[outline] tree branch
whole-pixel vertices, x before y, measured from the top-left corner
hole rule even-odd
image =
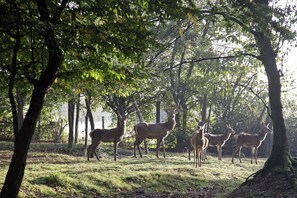
[[[202,58],[194,60],[186,60],[172,66],[168,68],[164,69],[164,71],[170,70],[179,66],[183,64],[187,64],[201,62],[211,60],[227,59],[236,58],[242,56],[250,56],[259,60],[260,60],[260,57],[256,55],[248,53],[241,53],[237,55],[224,56],[212,57],[210,57]]]

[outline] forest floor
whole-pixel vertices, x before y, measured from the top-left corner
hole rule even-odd
[[[77,145],[69,152],[66,144],[32,144],[28,157],[26,169],[19,197],[172,197],[176,198],[183,197],[203,197],[207,198],[218,197],[231,197],[231,192],[233,191],[253,173],[259,170],[265,164],[265,159],[261,158],[258,164],[250,164],[249,158],[243,158],[243,163],[239,163],[238,158],[232,165],[230,157],[224,157],[222,161],[218,161],[216,155],[210,156],[208,160],[202,163],[202,167],[195,168],[193,162],[188,160],[186,153],[181,153],[167,152],[167,158],[156,158],[154,152],[137,159],[132,157],[132,149],[124,149],[120,148],[118,152],[118,161],[114,163],[112,151],[114,149],[109,145],[104,145],[100,150],[102,158],[98,162],[95,158],[88,161],[86,160],[84,150],[82,145]],[[9,164],[12,153],[12,144],[0,142],[0,189],[2,187]],[[272,181],[266,182],[254,189],[256,197],[281,197],[279,188],[276,193],[265,194],[265,191],[272,182],[275,182],[275,178],[271,178]],[[244,197],[238,190],[232,197]],[[278,187],[283,188],[285,183],[279,182]],[[290,197],[288,193],[285,197]]]

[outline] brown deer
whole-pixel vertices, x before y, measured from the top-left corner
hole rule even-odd
[[[204,129],[205,131],[206,125],[204,124],[207,124],[203,121],[199,121],[196,117],[195,119],[197,123],[196,132],[192,134],[191,138],[189,140],[189,145],[188,149],[186,146],[186,148],[188,151],[188,159],[191,160],[191,151],[195,150],[194,149],[192,146],[191,141],[192,136],[195,135],[200,128],[201,127],[205,125]],[[205,159],[203,156],[203,160]]]
[[[166,157],[164,140],[174,128],[176,124],[175,117],[175,115],[177,111],[179,105],[177,105],[177,107],[173,110],[165,110],[168,116],[168,118],[167,122],[163,123],[148,124],[144,122],[142,122],[134,126],[134,129],[136,138],[134,142],[134,157],[137,158],[136,153],[136,146],[138,150],[140,156],[142,159],[142,154],[139,145],[143,142],[145,138],[153,139],[157,139],[157,144],[156,155],[158,159],[159,157],[159,151],[161,142],[162,142],[163,150],[163,154],[164,158]]]
[[[113,142],[114,144],[114,161],[116,161],[117,151],[118,144],[122,141],[123,136],[126,130],[126,120],[127,118],[125,114],[124,116],[118,115],[118,125],[116,128],[108,129],[96,129],[90,132],[90,136],[92,140],[92,141],[91,145],[88,146],[87,151],[87,158],[89,162],[89,158],[93,158],[93,154],[95,154],[97,159],[98,161],[99,159],[98,155],[95,151],[95,150],[100,143],[103,142]]]
[[[199,123],[198,121],[198,131],[192,135],[191,142],[191,146],[193,147],[194,151],[194,161],[195,167],[201,167],[202,155],[203,157],[204,150],[206,147],[208,143],[208,139],[207,138],[206,139],[204,135],[205,125],[207,124],[203,124],[203,126],[199,126],[200,121]]]
[[[208,145],[205,149],[205,157],[207,160],[207,149],[209,146],[212,147],[216,146],[217,147],[218,155],[218,159],[221,160],[222,158],[222,148],[225,144],[228,139],[230,138],[231,134],[234,134],[235,132],[231,127],[230,125],[226,125],[226,129],[224,134],[214,134],[206,133],[205,136],[209,141]]]
[[[234,135],[234,142],[236,146],[236,148],[232,155],[232,163],[234,163],[234,157],[237,152],[238,152],[240,163],[242,162],[241,157],[241,151],[242,147],[251,147],[251,163],[253,163],[253,157],[255,158],[255,162],[257,165],[257,157],[258,149],[261,145],[262,141],[264,141],[268,133],[269,135],[272,131],[268,128],[269,124],[268,125],[262,124],[261,130],[260,134],[254,134],[244,133],[244,132]]]

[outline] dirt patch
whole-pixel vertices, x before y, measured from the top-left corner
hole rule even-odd
[[[297,190],[296,185],[294,186],[290,181],[290,180],[287,175],[286,176],[283,172],[279,172],[275,171],[273,173],[269,173],[264,177],[254,179],[253,182],[250,183],[244,186],[242,186],[236,189],[230,194],[229,193],[228,198],[273,198],[293,198],[297,197]],[[296,174],[297,168],[297,167],[296,166],[294,171]]]
[[[213,198],[217,195],[223,192],[223,190],[218,188],[214,188],[206,187],[207,188],[192,189],[188,189],[190,190],[186,193],[182,193],[167,192],[149,193],[150,194],[143,192],[145,191],[135,191],[130,193],[118,195],[119,196],[114,196],[117,198],[129,198],[129,197],[146,198],[186,198],[184,197],[191,198]]]

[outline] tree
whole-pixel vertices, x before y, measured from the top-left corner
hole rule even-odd
[[[248,197],[248,192],[243,192],[241,188],[247,187],[252,189],[254,184],[258,188],[260,183],[270,183],[271,187],[265,190],[267,191],[272,189],[275,190],[275,183],[277,184],[278,180],[290,181],[292,192],[296,192],[296,179],[294,169],[297,165],[296,160],[291,157],[288,147],[286,129],[284,121],[281,97],[281,85],[280,81],[281,75],[281,70],[278,70],[276,58],[279,51],[280,44],[285,40],[292,39],[293,34],[285,27],[287,16],[294,16],[290,19],[294,22],[297,15],[293,13],[294,7],[287,8],[285,11],[278,8],[272,8],[268,0],[244,1],[230,1],[232,6],[232,13],[227,11],[225,5],[222,6],[224,11],[217,9],[214,13],[218,15],[221,15],[229,22],[237,24],[241,26],[243,31],[253,36],[255,43],[255,48],[260,55],[252,55],[263,63],[268,81],[268,85],[270,109],[270,114],[273,124],[273,140],[274,138],[271,154],[265,164],[264,167],[255,174],[252,179],[247,180],[238,190],[240,194],[245,193]],[[272,175],[274,176],[274,180],[270,180]],[[271,16],[277,17],[277,20],[276,20]],[[236,192],[234,192],[234,196],[236,196]],[[267,179],[267,182],[262,181]]]
[[[46,2],[44,1],[37,1],[38,10],[40,15],[40,21],[43,25],[44,30],[43,34],[45,43],[48,49],[48,62],[46,67],[44,71],[40,76],[38,80],[32,79],[34,86],[33,92],[31,98],[31,102],[22,126],[18,132],[16,124],[15,126],[15,139],[14,152],[9,168],[1,193],[1,197],[17,197],[23,177],[26,164],[26,160],[29,147],[31,139],[33,135],[37,120],[43,105],[44,97],[49,86],[51,85],[55,78],[56,73],[61,63],[62,59],[62,53],[56,41],[54,29],[50,24],[50,20],[51,20]],[[58,7],[57,11],[56,16],[59,17],[60,11],[64,9],[67,1],[62,1],[61,5]],[[17,7],[16,11],[19,11]]]
[[[123,62],[127,61],[141,64],[141,57],[153,37],[148,27],[157,21],[151,19],[163,20],[167,18],[172,5],[179,7],[179,1],[167,3],[162,1],[154,1],[150,4],[146,1],[104,1],[99,4],[92,1],[82,1],[72,2],[67,6],[67,0],[63,0],[58,6],[53,2],[49,3],[43,0],[35,2],[17,2],[13,1],[7,2],[1,1],[1,33],[6,35],[0,38],[13,38],[15,47],[11,57],[10,80],[10,89],[9,94],[11,100],[14,124],[15,142],[13,155],[1,193],[1,197],[17,197],[23,178],[28,151],[38,118],[42,109],[46,92],[56,79],[58,71],[67,71],[67,64],[63,64],[63,56],[70,48],[67,44],[71,43],[71,47],[76,46],[82,47],[93,54],[84,52],[80,54],[84,64],[75,66],[69,73],[77,72],[85,78],[92,77],[99,79],[111,78],[123,79],[127,77],[121,71],[125,71],[125,67],[121,67],[116,71],[111,66],[114,58]],[[17,75],[31,83],[33,87],[29,107],[21,128],[18,131],[16,108],[13,99],[14,80]],[[24,50],[21,57],[19,49],[23,43],[30,46],[30,50]],[[82,38],[87,38],[88,42],[84,43]],[[97,35],[92,38],[88,35]],[[67,32],[73,33],[71,37]],[[80,30],[79,35],[75,30]],[[72,61],[68,59],[67,63]]]

